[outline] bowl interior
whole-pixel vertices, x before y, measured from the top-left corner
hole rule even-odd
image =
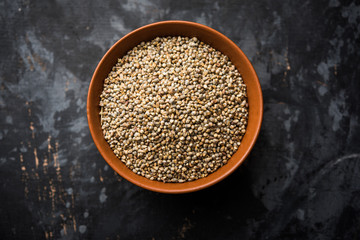
[[[154,191],[166,193],[182,193],[196,191],[210,186],[223,179],[233,172],[246,158],[254,144],[260,130],[262,120],[263,108],[263,104],[261,88],[256,74],[250,62],[241,50],[230,40],[220,33],[210,28],[200,24],[190,22],[178,21],[166,21],[148,25],[140,28],[126,35],[111,47],[101,60],[96,69],[90,84],[87,103],[87,111],[89,127],[94,141],[98,149],[104,158],[108,163],[116,172],[129,181],[141,187]],[[150,180],[134,173],[123,164],[115,155],[104,138],[100,123],[99,108],[100,95],[103,88],[103,82],[119,58],[123,57],[130,50],[141,42],[150,40],[163,36],[182,36],[195,37],[227,55],[239,71],[242,76],[247,88],[249,108],[249,117],[246,132],[239,148],[226,165],[225,165],[207,177],[190,182],[182,183],[166,183]]]

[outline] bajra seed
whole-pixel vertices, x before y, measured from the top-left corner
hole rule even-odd
[[[225,164],[238,148],[246,130],[248,115],[248,107],[246,87],[239,72],[231,62],[227,56],[195,38],[181,37],[158,37],[148,42],[142,42],[127,53],[124,57],[120,58],[104,82],[104,87],[100,99],[100,113],[102,129],[106,140],[118,158],[135,173],[151,180],[180,183],[205,177]]]

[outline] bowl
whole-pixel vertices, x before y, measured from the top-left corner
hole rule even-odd
[[[186,193],[200,190],[208,187],[222,180],[235,171],[246,158],[254,145],[259,133],[261,125],[263,113],[263,102],[262,93],[258,78],[253,67],[243,52],[228,38],[214,29],[198,23],[183,21],[164,21],[146,25],[131,32],[122,38],[111,47],[103,57],[99,63],[93,75],[89,88],[87,102],[87,113],[89,128],[95,144],[102,156],[107,162],[119,175],[140,187],[157,192],[166,193]],[[143,41],[149,41],[157,37],[162,37],[164,36],[179,36],[196,37],[200,40],[227,55],[238,70],[242,76],[244,82],[247,86],[249,113],[247,129],[240,146],[227,163],[216,171],[203,178],[194,181],[182,183],[166,183],[157,181],[153,181],[134,173],[123,163],[117,158],[103,136],[99,117],[100,108],[99,104],[104,80],[118,60],[134,47]]]

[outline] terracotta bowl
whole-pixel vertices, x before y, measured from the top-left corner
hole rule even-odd
[[[222,34],[209,27],[197,23],[182,21],[165,21],[147,25],[135,30],[123,37],[111,47],[101,60],[94,73],[89,88],[87,102],[87,114],[90,131],[96,146],[107,163],[121,176],[131,182],[143,188],[157,192],[168,193],[184,193],[191,192],[206,188],[222,180],[231,174],[245,159],[254,145],[260,130],[263,113],[263,101],[261,88],[256,74],[253,67],[243,52],[232,41]],[[245,135],[238,150],[226,164],[213,173],[204,178],[190,182],[182,183],[166,183],[150,180],[134,173],[121,162],[115,155],[104,138],[100,123],[99,108],[100,95],[103,88],[103,81],[116,63],[118,58],[120,58],[130,50],[141,42],[151,40],[159,36],[182,36],[195,37],[227,55],[240,72],[247,87],[249,108],[249,115],[248,124]]]

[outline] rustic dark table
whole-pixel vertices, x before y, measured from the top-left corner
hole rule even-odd
[[[216,1],[188,0],[174,1],[158,0],[98,1],[51,1],[7,0],[0,3],[0,239],[332,239],[360,239],[360,74],[359,70],[360,40],[360,1]],[[245,163],[227,179],[211,188],[194,193],[181,195],[165,195],[144,190],[119,177],[102,158],[94,145],[87,126],[86,109],[87,90],[93,72],[98,62],[109,47],[128,32],[149,23],[170,19],[189,20],[207,25],[225,34],[243,50],[253,64],[259,76],[264,96],[264,120],[258,141]]]

